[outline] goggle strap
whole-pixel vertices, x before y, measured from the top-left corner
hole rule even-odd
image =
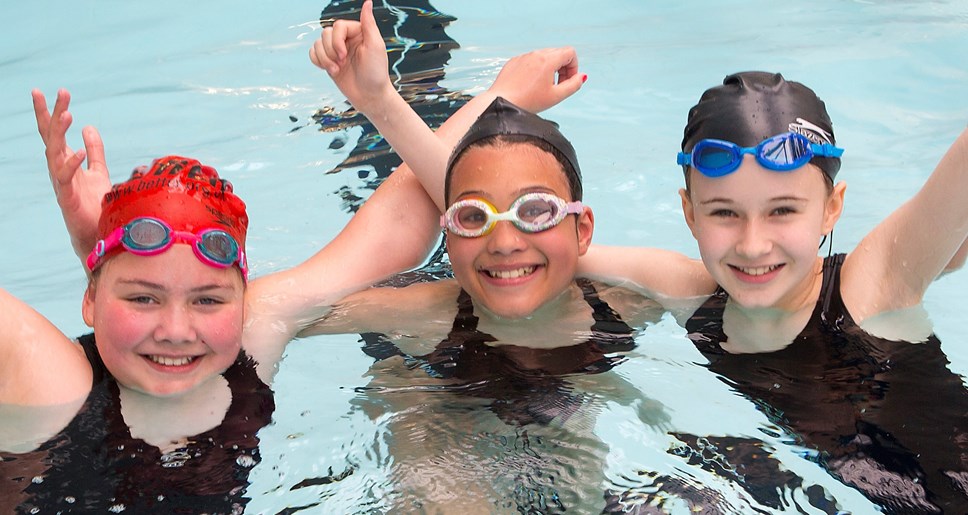
[[[840,158],[845,150],[828,143],[821,144],[811,143],[810,147],[813,152],[815,157],[823,157]]]

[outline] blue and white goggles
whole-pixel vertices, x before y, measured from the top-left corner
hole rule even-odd
[[[691,166],[708,177],[720,177],[732,173],[741,165],[744,154],[753,154],[760,165],[771,170],[781,172],[794,170],[806,164],[814,157],[840,158],[844,150],[828,143],[822,144],[814,143],[801,134],[789,132],[768,138],[755,147],[742,147],[731,142],[714,139],[705,139],[698,141],[690,153],[678,152],[677,163],[684,166]]]

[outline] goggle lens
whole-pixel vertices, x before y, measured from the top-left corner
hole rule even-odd
[[[532,232],[539,232],[559,223],[567,215],[562,210],[563,205],[544,198],[534,198],[525,201],[519,204],[516,211],[519,220],[527,225],[527,229],[521,228]]]
[[[776,170],[789,170],[797,168],[808,162],[814,155],[810,147],[810,142],[803,136],[792,133],[788,136],[777,136],[766,140],[757,147],[757,159],[760,163],[769,168],[768,163]]]
[[[171,239],[171,233],[167,226],[156,220],[145,218],[141,218],[131,222],[124,227],[124,234],[122,238],[122,244],[130,251],[150,251],[160,249],[165,249],[170,245]]]
[[[226,267],[231,266],[237,259],[239,255],[239,247],[235,240],[226,232],[219,230],[209,230],[201,235],[199,240],[195,245],[196,249],[211,260]]]
[[[741,162],[741,155],[737,152],[735,147],[720,144],[711,140],[705,140],[698,143],[692,154],[693,166],[701,171],[706,175],[715,177],[725,175],[735,170]]]

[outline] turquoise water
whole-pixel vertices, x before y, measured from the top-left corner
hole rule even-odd
[[[432,1],[437,10],[455,18],[444,30],[461,47],[451,52],[440,87],[472,94],[487,86],[508,57],[542,46],[573,45],[589,78],[581,93],[547,113],[576,144],[585,176],[586,202],[596,210],[596,242],[664,247],[699,255],[682,219],[677,194],[682,174],[674,163],[686,112],[704,90],[735,70],[767,69],[810,85],[826,101],[840,145],[847,149],[839,178],[848,183],[848,206],[836,230],[835,250],[848,251],[878,221],[916,191],[968,119],[966,54],[968,50],[968,6],[963,1],[851,2],[838,0],[786,3],[760,1],[692,2],[474,2]],[[0,232],[7,251],[0,254],[0,285],[36,307],[71,336],[86,332],[78,310],[85,277],[73,255],[46,177],[42,146],[34,126],[28,90],[38,86],[52,99],[57,87],[71,89],[75,124],[70,143],[80,145],[79,127],[91,123],[101,130],[113,179],[121,179],[135,166],[170,152],[191,155],[219,169],[248,202],[250,215],[249,256],[254,275],[260,275],[298,263],[328,241],[350,217],[339,191],[368,192],[357,170],[325,174],[347,158],[354,142],[361,132],[357,126],[344,132],[318,132],[310,117],[322,107],[345,108],[339,91],[306,58],[326,2],[174,2],[150,4],[117,1],[93,3],[59,2],[3,4],[5,27],[0,55],[0,161],[6,186],[0,189]],[[269,512],[326,501],[332,512],[362,511],[392,487],[385,444],[391,437],[385,418],[371,418],[355,407],[365,395],[356,390],[370,383],[372,359],[359,351],[358,336],[317,338],[291,345],[274,386],[278,404],[274,424],[263,430],[263,462],[253,472],[253,512]],[[638,350],[617,372],[667,411],[673,428],[694,433],[765,434],[766,418],[693,363],[703,359],[670,319],[641,336]],[[674,471],[680,462],[666,454],[666,433],[642,425],[628,406],[607,403],[592,430],[603,443],[609,484],[620,484],[639,467]],[[963,310],[968,277],[963,270],[934,284],[924,302],[955,372],[968,373]],[[864,501],[791,452],[781,454],[785,465],[853,503],[855,514],[870,510]],[[295,488],[303,479],[356,471],[332,485]],[[694,470],[699,481],[718,486],[717,480]],[[783,438],[765,439],[781,447]]]

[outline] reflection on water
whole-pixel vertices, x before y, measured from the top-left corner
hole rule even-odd
[[[661,364],[648,361],[680,351],[650,346],[654,342],[689,345],[683,336],[650,328],[636,338],[637,350],[614,348],[597,356],[609,363],[593,374],[564,367],[535,374],[505,366],[506,360],[527,361],[508,347],[503,355],[478,341],[462,349],[456,363],[494,363],[502,372],[449,379],[433,369],[438,356],[406,355],[389,339],[370,334],[343,340],[319,338],[296,345],[291,354],[316,358],[326,385],[316,377],[280,377],[288,392],[275,400],[296,410],[275,414],[276,422],[258,432],[249,425],[222,428],[226,433],[198,443],[216,450],[221,473],[239,473],[228,491],[210,470],[186,483],[189,491],[209,490],[221,505],[193,499],[185,510],[226,511],[219,508],[247,502],[251,513],[433,511],[562,512],[683,513],[876,512],[858,493],[860,489],[879,499],[898,498],[897,511],[957,497],[966,475],[953,469],[960,452],[947,444],[962,443],[964,385],[946,369],[936,347],[872,348],[847,344],[846,352],[817,361],[817,349],[778,363],[767,357],[754,363],[706,362],[700,354],[681,354]],[[74,455],[81,463],[124,435],[123,428],[94,424],[73,438],[55,440],[40,454],[0,455],[0,506],[18,496],[46,492],[70,509],[97,506],[133,512],[132,496],[170,513],[176,499],[132,472],[147,461],[176,476],[189,472],[198,450],[192,446],[164,454],[131,447],[113,448],[135,481],[121,493],[112,490],[127,474],[86,466],[70,474],[71,487],[47,475],[53,451]],[[467,101],[467,94],[440,87],[451,52],[459,46],[445,31],[455,20],[427,2],[411,1],[375,6],[382,33],[387,34],[392,71],[402,95],[434,127]],[[400,162],[367,121],[348,105],[322,106],[309,120],[292,120],[291,132],[313,126],[332,148],[352,147],[346,159],[328,172],[355,173],[360,182],[339,190],[344,209],[353,212]],[[394,286],[451,275],[440,249],[429,267],[387,281]],[[321,12],[321,21],[356,16],[359,2],[332,2]],[[682,413],[699,412],[706,420],[701,427],[678,427]],[[625,116],[607,105],[593,115],[615,120]],[[916,383],[915,395],[897,396],[900,385]],[[722,32],[699,30],[715,44],[722,44]],[[250,440],[240,444],[226,436],[235,431]],[[676,384],[707,380],[700,389]],[[359,356],[352,366],[343,363],[350,352]],[[952,439],[936,438],[942,429],[951,431]],[[266,419],[244,420],[261,428]],[[735,419],[752,420],[735,430]],[[692,396],[673,395],[679,391],[705,393]],[[352,143],[347,134],[361,133]]]
[[[448,90],[440,85],[452,50],[459,48],[459,44],[446,34],[445,29],[455,18],[437,11],[428,1],[413,0],[391,4],[375,3],[374,14],[387,46],[391,78],[402,96],[430,127],[436,128],[471,97],[461,92]],[[347,145],[345,129],[358,126],[362,128],[362,133],[346,159],[327,173],[336,173],[349,169],[355,170],[363,183],[360,188],[372,191],[402,162],[369,121],[352,106],[322,106],[311,118],[319,131],[335,133],[329,148],[340,148]],[[321,13],[321,24],[327,25],[338,19],[359,19],[360,0],[333,1]],[[354,192],[352,188],[345,187],[339,192],[346,209],[354,213],[368,196],[368,192]],[[308,126],[304,124],[292,129],[298,130]]]
[[[811,322],[790,346],[772,353],[739,355],[725,353],[718,344],[725,341],[722,324],[725,295],[716,295],[690,320],[690,337],[709,360],[708,369],[721,377],[729,386],[758,405],[776,424],[787,429],[799,444],[816,451],[816,461],[833,477],[862,492],[890,513],[968,513],[968,393],[960,377],[949,370],[948,360],[936,335],[919,344],[886,340],[869,334],[853,323],[837,292],[818,305]],[[824,291],[839,284],[835,276],[842,255],[827,259],[824,271]]]

